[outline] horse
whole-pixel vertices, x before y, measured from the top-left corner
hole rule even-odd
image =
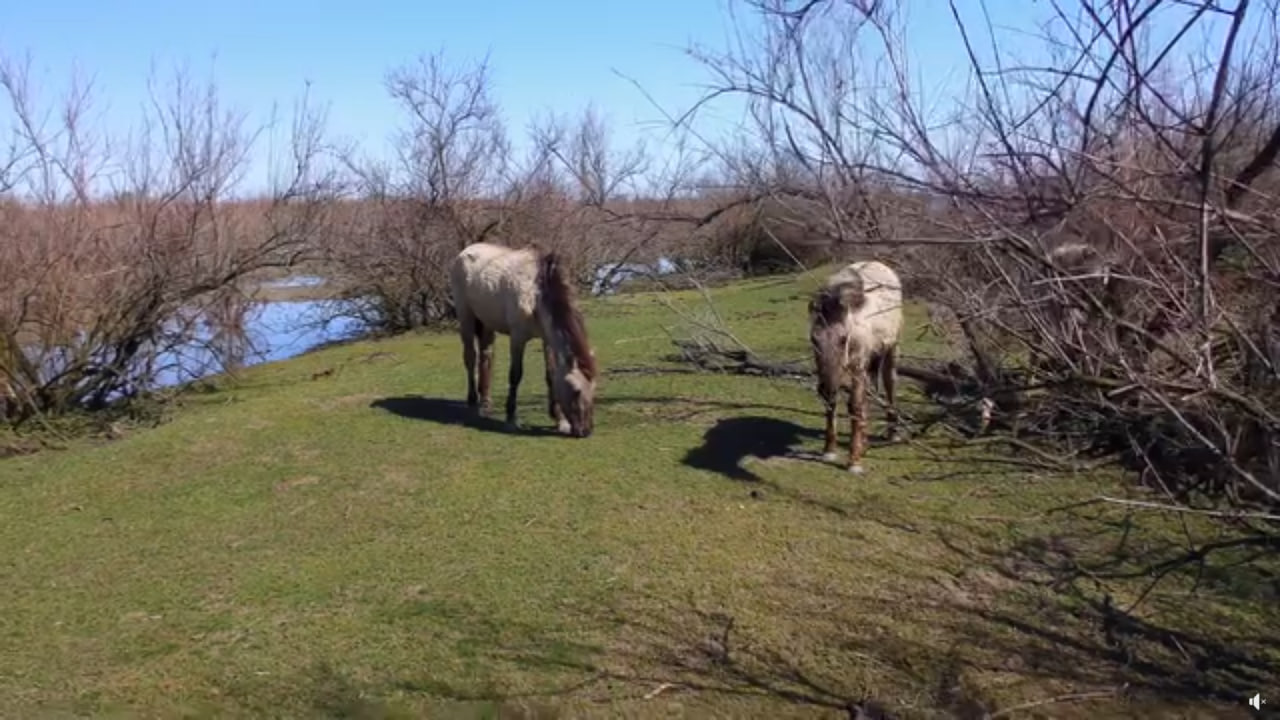
[[[534,246],[515,248],[480,241],[464,247],[450,264],[449,277],[455,313],[457,317],[467,375],[467,406],[485,416],[490,411],[490,391],[495,338],[498,333],[509,336],[511,361],[505,419],[509,429],[519,429],[516,413],[517,392],[523,376],[523,361],[526,344],[534,338],[541,339],[545,359],[548,394],[548,412],[560,433],[584,439],[593,433],[593,412],[598,368],[584,322],[562,268],[560,256]],[[480,362],[478,383],[476,375],[477,358]]]
[[[836,408],[838,391],[844,388],[848,393],[847,409],[850,417],[851,430],[847,470],[855,474],[863,473],[862,460],[866,450],[867,383],[878,375],[883,382],[887,405],[886,413],[890,439],[898,436],[899,418],[896,403],[896,372],[899,339],[903,323],[901,282],[896,272],[882,262],[872,260],[851,263],[835,272],[812,295],[808,305],[811,344],[818,377],[817,391],[824,405],[826,422],[823,458],[832,463],[836,458]]]
[[[1073,286],[1089,291],[1097,291],[1101,294],[1109,290],[1112,282],[1107,261],[1100,252],[1090,245],[1076,241],[1069,241],[1052,248],[1045,256],[1054,269],[1065,273],[1065,278],[1054,277],[1049,282],[1055,294],[1050,297],[1047,306],[1047,314],[1061,336],[1081,346],[1085,344],[1084,332],[1089,323],[1091,312],[1075,302],[1068,287]]]

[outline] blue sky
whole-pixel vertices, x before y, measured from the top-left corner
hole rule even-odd
[[[55,2],[8,2],[0,5],[0,46],[8,55],[30,51],[42,93],[60,93],[74,64],[94,76],[101,95],[109,99],[111,122],[125,125],[146,96],[147,73],[154,62],[163,74],[176,63],[187,63],[200,74],[213,73],[228,104],[265,114],[274,100],[287,107],[309,79],[314,97],[330,105],[330,130],[355,138],[373,149],[385,142],[400,119],[382,84],[385,73],[393,66],[413,60],[417,55],[443,49],[449,59],[466,61],[489,54],[495,88],[514,135],[521,135],[530,116],[547,108],[573,112],[592,100],[607,114],[620,141],[638,136],[641,124],[661,117],[632,85],[612,72],[614,68],[635,78],[665,104],[686,105],[697,95],[690,85],[701,79],[679,50],[691,40],[719,40],[722,14],[718,0],[657,0],[638,2],[479,0],[472,2],[416,0],[368,0],[358,3],[327,0],[293,0],[172,3],[144,0],[108,3],[97,0],[62,0]]]
[[[94,76],[100,96],[110,101],[109,122],[123,128],[145,98],[148,69],[154,65],[165,74],[177,63],[188,63],[200,77],[213,73],[226,103],[264,115],[275,100],[286,108],[310,80],[313,97],[330,105],[330,131],[354,138],[373,152],[384,146],[400,117],[384,90],[383,77],[389,68],[442,48],[450,59],[467,60],[489,54],[497,96],[517,142],[530,117],[545,110],[576,111],[591,101],[607,115],[618,141],[625,142],[658,130],[661,115],[618,71],[634,78],[668,109],[678,112],[694,101],[707,75],[681,51],[693,41],[721,47],[729,27],[725,0],[567,0],[535,2],[528,0],[369,0],[359,3],[324,0],[224,0],[220,2],[162,3],[157,0],[60,0],[56,2],[7,2],[0,5],[0,50],[9,55],[30,52],[42,93],[61,93],[73,65]],[[912,61],[930,93],[941,93],[965,77],[965,61],[945,0],[916,0],[910,3]],[[1028,25],[1047,4],[1033,0],[988,0],[988,11],[1006,25]],[[977,2],[960,3],[967,17],[980,18]],[[1033,55],[1040,42],[1024,37],[1022,50]]]

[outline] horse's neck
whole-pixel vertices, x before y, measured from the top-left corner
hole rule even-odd
[[[535,317],[543,343],[560,359],[566,358],[569,354],[568,338],[566,334],[555,322],[549,309],[540,302]]]

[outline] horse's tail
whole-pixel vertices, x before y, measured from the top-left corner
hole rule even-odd
[[[869,360],[868,365],[868,376],[870,387],[874,392],[879,393],[880,389],[880,378],[884,364],[885,354],[883,353],[874,353]]]

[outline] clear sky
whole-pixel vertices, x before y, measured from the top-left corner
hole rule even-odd
[[[489,53],[496,92],[515,140],[520,140],[529,117],[544,110],[575,111],[592,102],[606,113],[617,139],[623,143],[655,130],[662,117],[628,81],[614,74],[614,69],[632,77],[668,109],[678,112],[693,103],[708,76],[681,51],[692,42],[723,46],[729,22],[725,0],[473,0],[367,0],[360,2],[325,0],[230,0],[172,3],[155,0],[52,0],[45,2],[14,0],[0,4],[0,53],[11,56],[31,53],[41,93],[61,93],[73,65],[93,76],[101,97],[110,101],[109,123],[127,126],[145,97],[147,73],[153,64],[165,74],[177,63],[188,63],[199,76],[215,75],[226,103],[263,115],[276,100],[286,109],[309,80],[314,98],[330,105],[330,131],[356,139],[373,152],[384,146],[399,118],[382,81],[389,68],[442,48],[452,60],[469,60]],[[923,85],[935,94],[963,81],[968,68],[945,0],[912,0],[909,52]],[[987,10],[1001,24],[1032,30],[1046,3],[1035,0],[987,0]],[[977,22],[981,17],[978,2],[961,2],[965,15]],[[1033,55],[1042,43],[1027,35],[1024,50]]]

